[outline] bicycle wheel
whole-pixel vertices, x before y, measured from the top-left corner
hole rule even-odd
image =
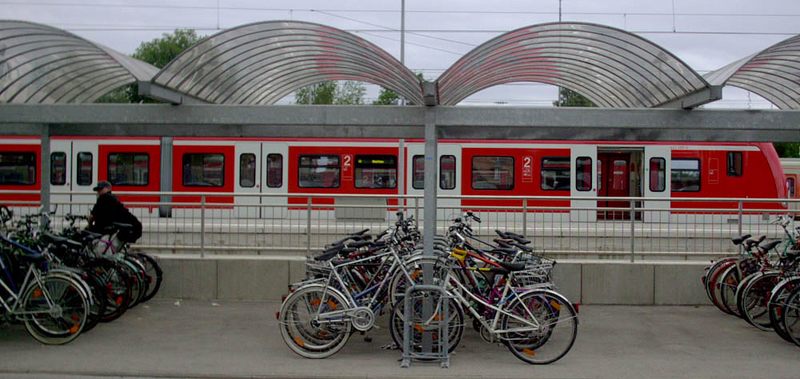
[[[433,352],[438,348],[438,329],[436,324],[442,320],[440,315],[442,310],[440,295],[429,296],[434,306],[434,315],[427,320],[423,318],[423,297],[416,297],[411,300],[412,308],[411,316],[413,323],[411,345],[415,352],[421,352],[424,333],[432,334]],[[460,304],[453,298],[449,298],[448,309],[448,352],[453,353],[462,339],[464,327],[464,311]],[[389,329],[392,340],[401,351],[404,347],[405,307],[405,301],[400,301],[394,305],[391,312]]]
[[[327,312],[333,312],[347,309],[348,305],[343,295],[319,285],[309,285],[298,289],[287,297],[280,309],[279,320],[281,335],[287,346],[294,352],[306,358],[319,359],[328,357],[339,351],[347,342],[351,333],[352,323],[343,315],[335,318],[321,319],[318,316]]]
[[[33,283],[25,292],[22,298],[23,309],[25,313],[24,322],[27,331],[35,339],[43,344],[54,345],[69,343],[79,336],[85,325],[89,310],[89,303],[80,285],[70,278],[59,275],[44,275],[41,284]]]
[[[140,253],[133,256],[142,263],[145,268],[147,287],[147,291],[142,299],[142,303],[148,301],[154,297],[158,292],[161,286],[163,278],[163,271],[155,258],[149,255],[142,253]]]
[[[723,267],[723,272],[716,278],[715,291],[714,293],[718,302],[717,306],[725,312],[725,313],[737,316],[741,316],[740,312],[737,305],[737,300],[736,293],[741,281],[741,274],[737,265],[734,263]]]
[[[713,262],[713,264],[706,269],[701,277],[701,282],[702,282],[709,300],[714,304],[714,299],[712,295],[713,286],[711,280],[714,275],[720,268],[720,267],[733,261],[737,258],[734,257],[725,257]]]
[[[776,333],[788,342],[793,342],[787,331],[785,330],[783,320],[787,301],[789,296],[800,284],[800,277],[791,277],[784,280],[777,284],[772,291],[772,295],[769,300],[768,307],[768,311],[770,322]]]
[[[744,291],[748,284],[755,278],[761,275],[761,272],[757,272],[752,274],[748,275],[741,279],[737,286],[735,296],[735,309],[735,313],[740,317],[744,317],[743,313],[745,309],[753,305],[750,304],[745,304]]]
[[[768,331],[773,329],[769,318],[768,305],[771,292],[780,279],[780,273],[776,271],[765,273],[749,282],[743,293],[744,304],[751,305],[743,309],[742,318],[752,325],[761,330]]]
[[[138,261],[126,255],[122,257],[122,258],[119,262],[122,267],[126,269],[130,278],[130,290],[131,292],[129,308],[131,308],[140,303],[147,290],[146,286],[145,269]]]
[[[501,319],[501,338],[512,353],[521,360],[530,364],[550,364],[560,359],[567,354],[573,345],[577,335],[578,320],[576,311],[571,303],[561,295],[549,290],[532,290],[523,293],[512,300]]]
[[[127,273],[121,266],[114,262],[106,259],[101,258],[90,261],[86,266],[86,270],[97,278],[104,288],[103,295],[106,300],[106,308],[100,320],[102,322],[109,322],[118,318],[127,311],[130,300],[129,277]]]
[[[800,346],[800,288],[795,288],[788,297],[784,308],[783,317],[783,328],[792,341],[797,345]]]

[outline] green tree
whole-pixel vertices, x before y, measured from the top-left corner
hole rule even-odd
[[[325,81],[298,89],[295,93],[295,104],[323,104],[354,105],[363,104],[363,98],[366,90],[363,83],[355,81],[345,81],[341,82],[331,81]]]
[[[558,107],[595,107],[597,106],[587,98],[579,93],[563,87],[559,87],[559,97],[557,101],[553,102],[553,106]]]
[[[774,146],[779,156],[783,158],[800,158],[800,142],[788,142],[786,143],[773,143]]]
[[[393,90],[381,87],[378,98],[372,102],[372,105],[398,105],[400,102],[400,96]],[[424,80],[423,73],[416,73],[417,78],[421,84]]]
[[[395,91],[382,87],[381,88],[378,98],[372,102],[372,105],[398,105],[399,103],[400,97]]]
[[[133,54],[132,57],[148,63],[158,68],[162,68],[177,57],[182,52],[199,41],[201,37],[197,35],[195,31],[190,29],[178,29],[171,33],[164,33],[161,38],[157,38],[139,45]],[[109,93],[96,101],[103,103],[157,102],[153,100],[144,98],[138,96],[135,83],[117,89]]]

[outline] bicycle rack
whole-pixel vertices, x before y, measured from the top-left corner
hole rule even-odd
[[[436,285],[425,285],[420,284],[411,286],[405,291],[404,306],[403,354],[401,364],[401,368],[408,368],[412,359],[425,360],[439,360],[442,368],[449,368],[449,333],[448,329],[449,311],[448,309],[450,298],[444,286]],[[441,303],[440,317],[436,317],[427,325],[434,325],[437,336],[438,344],[438,349],[430,348],[431,351],[426,351],[423,343],[423,351],[417,352],[413,352],[411,347],[412,343],[412,331],[415,325],[412,319],[412,294],[416,292],[429,293],[439,292]],[[424,334],[428,330],[421,332]]]

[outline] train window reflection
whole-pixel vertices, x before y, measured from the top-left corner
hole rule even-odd
[[[472,158],[472,168],[471,177],[472,188],[478,190],[511,190],[514,186],[514,158],[507,156],[476,156]]]
[[[397,160],[395,156],[385,155],[355,155],[355,188],[396,188],[397,184]]]
[[[439,170],[440,180],[440,188],[444,190],[451,190],[455,188],[456,184],[456,160],[455,156],[451,155],[444,155],[440,157],[440,166]],[[512,188],[513,186],[513,157],[512,159]]]
[[[93,181],[93,154],[88,152],[81,152],[77,154],[76,165],[77,163],[77,176],[76,181],[78,185],[85,186],[91,185]]]
[[[50,183],[53,185],[65,185],[67,176],[66,171],[67,163],[66,157],[66,153],[62,152],[55,152],[51,154],[51,164]]]
[[[592,188],[592,159],[589,157],[578,157],[576,160],[576,189],[579,191],[590,191]]]
[[[278,188],[282,187],[283,183],[283,158],[282,154],[274,154],[267,154],[267,186],[270,188]]]
[[[240,165],[239,182],[239,186],[243,188],[251,188],[255,186],[256,178],[256,159],[255,154],[251,153],[240,154]]]
[[[672,192],[699,192],[701,183],[700,170],[700,159],[673,159],[671,169],[671,188]]]
[[[743,176],[743,157],[742,152],[727,152],[727,176]]]
[[[109,182],[116,186],[146,186],[149,182],[149,155],[146,153],[108,153],[107,177]]]
[[[36,158],[34,153],[30,152],[0,152],[0,184],[5,185],[30,185],[36,183]]]
[[[415,189],[424,189],[424,155],[413,155],[412,168],[413,177],[412,180],[412,187]]]
[[[218,154],[190,153],[192,154],[184,154],[182,159],[183,169],[183,186],[212,187],[222,187],[224,184],[224,154]]]
[[[665,189],[665,174],[666,164],[664,158],[651,158],[649,165],[649,188],[651,192],[663,192]]]
[[[570,160],[566,157],[547,157],[541,159],[541,190],[570,190]]]
[[[340,160],[338,155],[301,155],[299,158],[299,165],[298,186],[302,188],[338,188],[340,181]]]

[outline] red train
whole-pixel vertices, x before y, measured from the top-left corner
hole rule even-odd
[[[336,202],[334,194],[423,194],[424,141],[419,140],[369,139],[297,139],[207,138],[74,138],[52,137],[51,142],[50,184],[53,191],[72,191],[72,198],[53,195],[53,201],[93,200],[91,189],[99,180],[109,180],[117,191],[174,191],[198,194],[173,198],[174,203],[199,201],[199,194],[226,193],[279,194],[311,193],[333,195],[325,198],[313,198],[313,204],[326,205]],[[699,143],[580,141],[509,141],[441,140],[438,148],[439,190],[440,196],[564,196],[564,201],[529,200],[527,206],[559,207],[568,205],[609,207],[627,206],[627,202],[583,200],[579,197],[639,196],[647,198],[786,198],[786,184],[778,156],[770,143]],[[39,138],[0,138],[0,190],[40,190],[41,151]],[[207,197],[208,202],[224,207],[233,204],[268,204],[281,205],[306,204],[306,197],[242,197]],[[523,203],[518,199],[488,200],[469,198],[442,200],[446,206],[517,206]],[[666,208],[716,208],[732,206],[732,202],[645,202],[647,207]],[[1,200],[39,201],[39,194],[4,196]],[[156,194],[124,197],[125,201],[158,201]],[[609,217],[609,212],[598,212],[597,218]]]

